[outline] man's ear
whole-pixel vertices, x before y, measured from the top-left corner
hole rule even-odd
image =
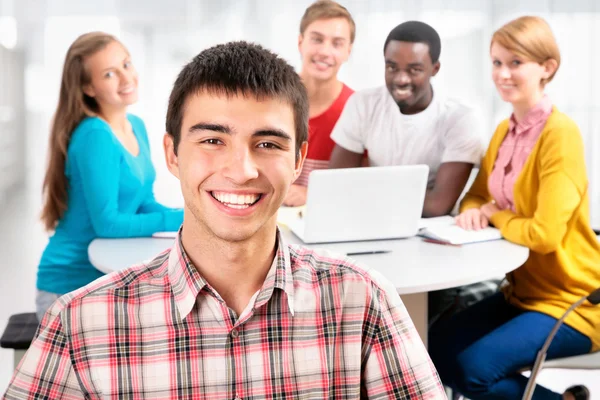
[[[163,138],[163,145],[167,167],[170,172],[174,176],[179,179],[178,157],[176,153],[173,136],[166,132]]]
[[[432,74],[431,75],[432,77],[436,76],[436,75],[439,71],[441,67],[440,61],[438,60],[437,62],[433,64]]]
[[[308,142],[306,141],[304,142],[303,142],[299,150],[298,151],[298,155],[296,159],[296,162],[294,174],[294,181],[301,173],[304,162],[306,158],[308,147]]]
[[[353,43],[350,43],[348,50],[348,52],[345,58],[344,62],[348,61],[348,60],[350,57],[352,53],[353,45]]]

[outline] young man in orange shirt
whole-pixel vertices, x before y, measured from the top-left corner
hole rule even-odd
[[[298,46],[302,60],[300,75],[307,90],[309,101],[309,144],[307,157],[301,175],[292,186],[283,204],[289,206],[305,205],[309,173],[317,169],[326,169],[335,144],[330,137],[332,131],[348,99],[355,92],[338,79],[338,72],[343,63],[348,60],[355,37],[355,22],[346,8],[331,0],[319,0],[306,9],[300,24],[300,34],[298,40]]]

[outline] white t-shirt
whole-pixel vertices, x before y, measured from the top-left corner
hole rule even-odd
[[[441,164],[447,162],[465,162],[479,165],[484,152],[483,124],[475,109],[469,107],[453,99],[445,98],[435,94],[429,106],[422,112],[412,115],[403,115],[385,86],[354,93],[348,100],[340,117],[330,136],[339,146],[356,153],[363,153],[366,148],[368,152],[369,164],[373,166],[384,166],[425,164],[429,166],[428,189],[434,185],[436,174]]]

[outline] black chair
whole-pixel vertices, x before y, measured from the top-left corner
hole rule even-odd
[[[39,324],[35,313],[23,313],[21,314],[16,314],[9,317],[8,324],[0,340],[0,348],[14,349],[14,367],[15,369],[29,347],[37,331],[38,325]]]

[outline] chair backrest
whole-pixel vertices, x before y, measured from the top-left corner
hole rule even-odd
[[[454,216],[458,215],[460,203],[467,192],[470,188],[474,181],[479,171],[479,168],[475,167],[473,167],[468,180],[462,192],[454,206],[450,214]]]
[[[600,350],[595,352],[578,356],[563,358],[546,361],[542,368],[571,369],[600,370]]]
[[[23,313],[21,314],[16,314],[9,317],[9,320],[4,332],[0,338],[0,347],[5,348],[19,350],[27,350],[29,347],[35,335],[39,324],[37,320],[36,313]]]

